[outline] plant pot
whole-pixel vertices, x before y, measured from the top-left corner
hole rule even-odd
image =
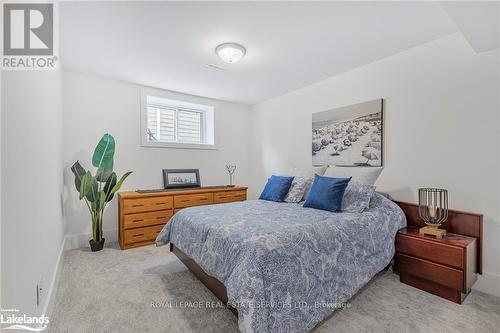
[[[94,252],[102,250],[104,245],[105,239],[106,238],[102,238],[101,241],[94,241],[93,239],[89,240],[90,248],[91,246],[91,251]]]

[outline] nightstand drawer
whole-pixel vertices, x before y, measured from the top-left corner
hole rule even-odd
[[[408,256],[400,253],[396,253],[394,259],[395,270],[401,272],[421,278],[450,288],[456,290],[464,291],[464,276],[463,271],[425,260]]]
[[[230,202],[241,201],[246,200],[246,191],[229,191],[231,192],[226,192],[214,193],[214,202],[217,203],[225,203]]]
[[[179,195],[175,196],[174,201],[174,205],[175,209],[201,205],[213,204],[214,198],[213,193],[209,193],[207,194],[199,194],[183,195]]]
[[[173,210],[166,210],[164,211],[159,211],[144,213],[139,213],[124,215],[123,219],[124,223],[124,229],[129,229],[141,227],[161,224],[165,224],[170,218],[173,214]]]
[[[173,200],[171,196],[163,196],[159,197],[149,197],[134,199],[127,199],[123,201],[123,214],[124,214],[153,211],[172,209],[173,205]]]
[[[408,236],[398,234],[396,238],[396,251],[402,253],[428,260],[445,265],[454,267],[460,269],[464,269],[464,252],[463,248],[457,247],[450,245],[437,243],[431,240],[426,240],[422,238],[415,238]]]
[[[163,229],[164,225],[165,224],[159,225],[148,227],[140,228],[125,230],[124,233],[124,243],[127,244],[142,242],[147,241],[154,241],[159,233]]]

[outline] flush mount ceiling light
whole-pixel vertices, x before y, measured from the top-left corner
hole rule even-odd
[[[217,46],[215,50],[216,54],[226,63],[235,63],[241,60],[246,53],[246,49],[242,45],[235,43],[224,43]]]

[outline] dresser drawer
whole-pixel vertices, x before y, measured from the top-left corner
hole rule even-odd
[[[161,230],[164,226],[164,224],[158,225],[147,227],[125,230],[124,233],[124,243],[129,244],[147,241],[154,241]]]
[[[450,288],[455,290],[459,290],[465,292],[463,271],[425,260],[408,256],[400,253],[396,253],[394,259],[395,269],[397,272],[401,272],[427,280]]]
[[[222,203],[247,200],[246,199],[246,191],[230,191],[226,192],[220,192],[214,193],[214,203]]]
[[[173,210],[166,210],[164,211],[158,211],[143,213],[139,213],[124,215],[123,219],[124,223],[124,229],[128,229],[154,225],[163,224],[167,223],[170,218],[173,214]]]
[[[198,194],[182,195],[178,195],[174,197],[174,206],[176,209],[194,206],[210,204],[213,204],[214,200],[214,198],[213,193],[207,193],[205,194]]]
[[[125,199],[123,202],[123,214],[135,213],[152,211],[165,210],[173,208],[173,200],[171,196],[164,196],[160,197],[149,197],[133,199]]]
[[[398,234],[396,238],[396,251],[402,253],[428,260],[460,269],[464,269],[464,252],[463,248],[456,247],[451,245],[439,244],[432,241],[427,241],[421,238],[417,239],[409,236],[400,235]]]

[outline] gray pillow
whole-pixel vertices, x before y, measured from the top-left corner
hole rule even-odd
[[[305,201],[310,191],[313,180],[312,178],[307,178],[306,180],[306,184],[304,194],[301,201]]]
[[[296,176],[293,180],[292,184],[287,195],[284,200],[286,202],[293,203],[297,203],[301,201],[303,197],[307,187],[307,183],[308,183],[306,178],[302,176]]]
[[[351,181],[348,185],[344,194],[342,202],[342,212],[354,212],[359,213],[369,208],[370,201],[376,187],[372,185],[368,185],[359,183],[360,182]]]

